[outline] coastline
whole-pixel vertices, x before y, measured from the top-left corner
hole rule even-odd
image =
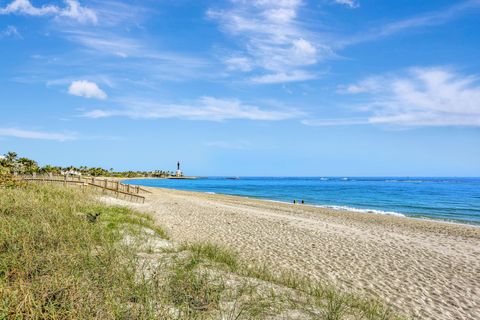
[[[327,281],[345,290],[379,298],[399,311],[423,319],[468,319],[480,318],[480,280],[477,276],[480,272],[480,228],[465,224],[455,224],[441,221],[405,218],[396,216],[353,212],[240,197],[153,187],[146,187],[153,194],[148,194],[146,204],[129,204],[141,210],[152,213],[157,222],[177,241],[190,243],[205,242],[218,244],[236,250],[245,261],[254,261],[279,271],[288,271],[316,280]]]
[[[227,196],[238,197],[246,199],[256,200],[276,203],[280,203],[295,206],[299,205],[306,206],[329,209],[331,210],[353,212],[360,214],[365,214],[384,215],[395,216],[403,218],[425,221],[437,222],[442,223],[464,225],[480,228],[480,224],[470,223],[466,221],[449,220],[437,218],[439,219],[428,217],[417,217],[404,213],[392,211],[388,211],[373,209],[367,209],[351,207],[340,205],[329,205],[305,203],[306,204],[295,204],[291,202],[266,198],[264,197],[255,197],[231,194],[202,191],[194,191],[171,188],[158,187],[146,186],[139,184],[138,185],[142,187],[158,189],[183,191],[204,194],[222,195]],[[124,180],[143,180],[168,179],[166,178],[155,178],[119,178],[120,183]]]
[[[300,204],[303,206],[308,206],[312,207],[328,209],[332,210],[339,211],[355,212],[359,214],[367,214],[380,215],[395,216],[400,218],[411,219],[422,221],[426,221],[436,223],[441,223],[472,227],[476,228],[480,228],[480,224],[469,223],[451,220],[428,218],[430,217],[416,217],[410,216],[406,214],[395,212],[390,212],[372,209],[363,209],[353,208],[342,206],[321,205],[311,204]],[[262,201],[281,203],[285,204],[289,204],[293,206],[299,205],[284,201],[274,200],[259,198],[254,198],[243,196],[237,196],[239,197],[249,199],[256,199]],[[212,194],[218,194],[216,193],[209,193]],[[205,193],[209,194],[208,192]]]

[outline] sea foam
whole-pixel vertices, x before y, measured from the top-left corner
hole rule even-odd
[[[363,209],[345,206],[325,205],[316,205],[316,207],[332,209],[337,210],[343,210],[355,212],[366,213],[370,213],[386,215],[391,215],[403,217],[407,216],[401,213],[391,211],[387,211],[372,209]]]

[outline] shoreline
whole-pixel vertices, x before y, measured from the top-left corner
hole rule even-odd
[[[391,211],[387,211],[375,209],[369,209],[357,208],[339,205],[332,205],[312,204],[308,203],[302,204],[289,202],[261,197],[255,197],[221,193],[204,191],[185,190],[172,188],[148,186],[137,184],[131,184],[143,187],[188,192],[203,194],[222,195],[262,201],[285,204],[295,206],[305,206],[328,209],[338,211],[354,212],[360,214],[369,214],[380,215],[395,216],[400,218],[415,219],[413,220],[427,221],[457,225],[463,225],[480,228],[480,224],[476,223],[470,223],[466,221],[449,220],[430,218],[432,217],[420,217],[410,216],[409,214]],[[126,179],[121,179],[120,182],[124,180],[141,180],[168,179],[166,178],[128,178]]]

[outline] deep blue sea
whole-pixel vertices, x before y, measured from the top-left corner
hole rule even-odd
[[[304,200],[306,204],[356,211],[360,213],[365,212],[372,212],[380,214],[394,214],[412,217],[436,219],[480,225],[480,178],[412,178],[384,177],[380,178],[340,177],[240,177],[237,181],[223,177],[211,177],[191,180],[147,179],[126,180],[125,183],[156,187],[234,195],[278,201],[289,202]]]

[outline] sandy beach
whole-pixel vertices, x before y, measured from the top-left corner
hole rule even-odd
[[[318,280],[325,280],[345,290],[375,296],[406,315],[420,319],[480,319],[480,228],[466,225],[447,223],[385,215],[341,211],[310,206],[279,203],[229,196],[153,188],[145,188],[151,191],[145,203],[131,205],[140,210],[152,213],[157,221],[168,231],[175,242],[211,242],[234,249],[245,260],[265,264],[272,270],[287,270]]]

